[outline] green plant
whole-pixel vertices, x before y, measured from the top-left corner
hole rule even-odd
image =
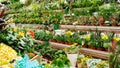
[[[65,42],[65,36],[63,35],[57,35],[52,38],[58,42]]]
[[[108,48],[111,47],[111,43],[110,42],[108,43],[104,43],[103,46],[104,48]]]
[[[104,17],[106,19],[104,20],[109,20],[110,17],[112,17],[112,14],[118,11],[119,8],[115,5],[109,5],[111,6],[104,5],[100,7],[99,8],[99,15]],[[109,11],[109,12],[108,13],[108,11]]]
[[[23,7],[23,4],[19,2],[15,2],[13,3],[12,3],[6,6],[10,9],[18,9]]]
[[[48,41],[45,42],[41,44],[40,42],[40,44],[35,46],[35,49],[39,54],[40,55],[50,60],[56,59],[60,57],[60,55],[66,55],[64,51],[63,50],[59,50],[51,48]]]
[[[76,43],[75,43],[69,47],[64,49],[66,53],[74,54],[78,52],[78,50],[82,47],[79,45],[80,46],[75,46],[78,44]]]
[[[109,56],[109,60],[110,68],[119,68],[119,63],[120,65],[119,58],[119,53],[115,52],[117,53],[113,52],[115,53],[111,53]]]
[[[60,55],[60,57],[56,59],[54,59],[51,63],[51,68],[55,67],[56,68],[60,68],[58,67],[65,68],[69,68],[70,66],[70,62],[67,57],[68,56],[62,55]]]
[[[51,34],[49,31],[42,30],[40,31],[35,33],[35,39],[39,40],[48,41],[53,38],[52,32]]]
[[[54,12],[53,14],[53,12],[49,15],[51,15],[49,18],[49,22],[53,23],[54,24],[60,24],[60,23],[63,18],[63,14],[62,13],[58,13]]]
[[[1,38],[0,42],[2,42],[10,46],[18,52],[25,53],[23,52],[28,52],[26,53],[30,52],[34,52],[34,46],[33,48],[34,43],[34,39],[29,36],[31,35],[25,35],[24,32],[23,32],[19,30],[16,32],[11,28],[6,28],[8,29],[3,30],[1,34],[0,33],[1,37],[0,38]]]

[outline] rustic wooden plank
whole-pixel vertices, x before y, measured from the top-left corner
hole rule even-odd
[[[69,47],[69,45],[63,44],[52,42],[50,42],[50,46],[53,48],[59,49],[63,49]]]
[[[79,53],[92,56],[95,57],[103,59],[108,59],[109,57],[109,52],[107,52],[95,50],[90,49],[86,48],[81,48],[79,51]]]
[[[50,42],[50,46],[53,48],[59,49],[63,49],[69,47],[69,45],[62,44],[53,42]],[[36,40],[37,42],[44,43],[44,41]]]
[[[75,25],[77,26],[71,25],[60,25],[60,28],[63,29],[70,29],[75,30],[88,31],[96,31],[96,28],[98,31],[107,32],[113,32],[120,33],[120,27],[116,27],[108,26],[83,26]]]
[[[109,57],[109,52],[102,51],[90,49],[88,48],[80,48],[79,53],[86,55],[92,56],[97,58],[104,59],[108,59]],[[71,46],[68,45],[62,44],[59,44],[61,43],[50,42],[50,46],[53,48],[59,49],[63,49]],[[38,41],[37,39],[37,42],[39,42],[43,43],[45,41]],[[120,56],[119,57],[120,59]]]

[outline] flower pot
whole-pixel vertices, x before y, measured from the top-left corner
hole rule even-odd
[[[50,58],[43,56],[42,58],[46,59],[50,61],[54,60],[53,59],[53,57],[48,57]]]
[[[32,58],[36,56],[36,55],[37,54],[31,52],[27,54],[31,57],[29,58]],[[36,57],[35,59],[37,59]]]
[[[104,18],[101,16],[98,21],[99,21],[100,26],[103,26],[104,22]]]
[[[105,48],[106,53],[107,52],[110,52],[109,48]]]
[[[68,45],[68,42],[65,42],[66,45]]]
[[[55,30],[55,35],[64,35],[65,34],[65,30]]]
[[[71,64],[71,68],[76,68],[77,56],[79,54],[67,54],[68,59],[69,59]]]
[[[88,46],[86,45],[81,46],[84,48],[88,48]]]
[[[31,56],[32,56],[32,57],[36,55],[36,54],[31,52],[27,54]]]
[[[91,49],[95,49],[93,50],[97,49],[93,46],[87,46]]]
[[[97,48],[97,50],[101,51],[105,50],[102,48]]]
[[[68,45],[72,45],[74,43],[72,42],[68,42]]]
[[[15,26],[16,28],[15,23],[9,23],[9,24],[11,28],[15,28]]]
[[[63,42],[62,41],[58,41],[58,43],[63,44]]]
[[[95,50],[96,49],[93,45],[91,48],[91,49]]]
[[[57,42],[54,40],[49,40],[52,42]]]

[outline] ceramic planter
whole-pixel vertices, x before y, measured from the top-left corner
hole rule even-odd
[[[68,59],[69,59],[71,64],[71,68],[76,68],[77,56],[79,54],[67,54]]]

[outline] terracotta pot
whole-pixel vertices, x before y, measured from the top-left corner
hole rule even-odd
[[[32,57],[33,57],[37,54],[31,52],[27,54],[30,55]]]
[[[103,26],[104,22],[104,17],[101,16],[98,21],[99,21],[100,26]]]
[[[63,42],[67,45],[68,45],[68,42]]]
[[[93,46],[89,46],[90,49],[95,49],[93,50],[97,49]]]
[[[104,49],[106,50],[104,51],[109,52],[109,49],[107,48]]]
[[[62,41],[58,41],[58,43],[63,44],[63,42]]]
[[[96,48],[93,46],[90,48],[95,50]]]
[[[48,57],[43,56],[42,58],[46,59],[50,61],[54,60],[53,59],[53,57],[48,58]]]
[[[52,42],[56,42],[56,40],[49,40]]]
[[[112,26],[116,26],[116,22],[115,24],[116,21],[113,17],[112,20]]]
[[[102,48],[97,48],[97,50],[101,51],[105,50]]]
[[[68,42],[68,45],[72,45],[74,43],[72,42]]]
[[[84,48],[88,48],[88,46],[86,45],[81,46]]]

